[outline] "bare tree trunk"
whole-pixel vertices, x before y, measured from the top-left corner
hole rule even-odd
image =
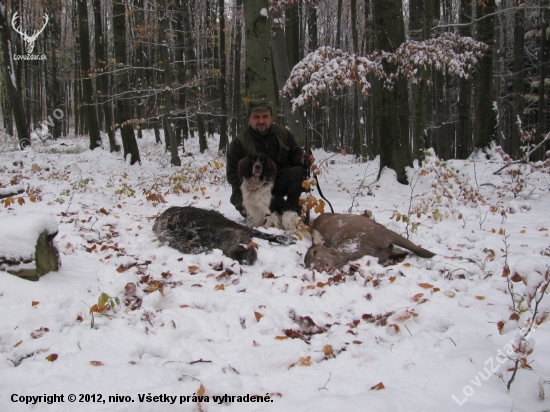
[[[187,4],[187,8],[183,13],[183,24],[184,30],[187,36],[186,49],[186,60],[189,62],[190,70],[194,78],[192,81],[195,83],[199,83],[199,72],[196,59],[197,59],[195,51],[195,42],[190,19],[192,14],[193,6],[192,2],[188,1]],[[195,107],[195,116],[197,123],[197,127],[199,135],[199,144],[200,152],[203,153],[207,148],[206,132],[203,114],[201,112],[201,108],[202,100],[200,86],[194,86],[189,89],[192,99],[186,99],[188,103],[192,100]]]
[[[397,174],[397,179],[400,183],[407,184],[407,177],[404,168],[412,164],[409,140],[409,124],[408,89],[406,79],[399,78],[395,80],[394,89],[390,91],[384,88],[380,92],[378,97],[380,110],[378,116],[381,138],[379,143],[380,151],[380,173],[385,166],[394,169]],[[405,33],[401,0],[389,4],[384,0],[374,0],[374,21],[378,31],[377,41],[380,49],[386,51],[393,51],[405,41]],[[388,73],[395,73],[396,67],[384,62],[384,70]]]
[[[539,56],[539,78],[538,97],[537,130],[535,143],[539,143],[544,139],[546,132],[546,102],[545,93],[546,67],[548,63],[548,42],[547,38],[548,20],[549,13],[548,12],[548,0],[543,0],[542,3],[543,8],[541,11],[541,36]],[[537,152],[538,161],[542,159]]]
[[[116,68],[115,77],[117,98],[116,102],[123,146],[125,159],[130,155],[130,164],[132,165],[140,161],[139,151],[134,133],[132,122],[132,112],[131,99],[127,93],[130,89],[127,69],[126,42],[126,27],[125,4],[114,1],[113,5],[114,53],[115,51]]]
[[[101,147],[101,142],[95,105],[93,99],[94,92],[91,78],[90,49],[87,2],[84,0],[78,0],[79,22],[80,51],[81,73],[83,89],[83,102],[85,106],[85,113],[87,121],[90,142],[89,149],[93,150],[98,147]]]
[[[276,103],[273,72],[272,68],[271,35],[269,19],[267,15],[262,15],[261,10],[267,11],[269,7],[267,0],[245,0],[244,5],[245,37],[246,53],[246,66],[245,79],[247,94],[246,99],[256,99],[263,98],[275,105]],[[274,106],[273,115],[273,121],[277,123],[277,112]]]
[[[487,148],[490,144],[490,142],[496,139],[496,114],[493,107],[493,63],[494,53],[493,49],[494,37],[494,22],[495,0],[489,0],[485,3],[481,2],[477,3],[477,14],[476,39],[483,42],[488,46],[488,50],[484,54],[480,62],[480,67],[476,77],[476,127],[475,146],[479,148]]]
[[[515,159],[520,155],[519,148],[521,145],[521,134],[516,124],[518,116],[523,121],[525,85],[525,76],[524,72],[525,64],[525,11],[520,7],[524,4],[523,0],[514,0],[513,5],[518,7],[514,13],[514,58],[513,91],[513,101],[511,125],[512,132],[511,137],[510,153]]]
[[[459,83],[459,111],[458,116],[459,118],[457,134],[457,158],[462,159],[466,159],[471,153],[473,149],[472,122],[472,83],[471,79],[460,78]],[[459,32],[462,37],[471,36],[471,30],[469,25],[465,25],[471,22],[472,10],[472,4],[470,0],[461,0],[459,18],[459,22],[465,26],[460,26]]]
[[[241,90],[241,55],[242,33],[242,28],[241,19],[237,16],[236,26],[234,58],[234,68],[233,91],[232,116],[231,127],[232,140],[236,137],[240,128],[241,118],[241,106],[242,104],[240,96]],[[243,0],[237,0],[236,4],[237,8],[236,13],[242,12],[242,6]]]
[[[111,152],[120,151],[120,146],[116,144],[115,135],[113,128],[113,123],[111,111],[111,105],[107,98],[108,94],[108,76],[105,72],[107,61],[105,54],[105,42],[102,23],[101,8],[101,4],[100,0],[93,0],[94,16],[95,44],[96,66],[98,70],[97,83],[98,96],[97,99],[99,104],[104,113],[104,129],[107,133]]]
[[[164,114],[165,136],[169,142],[171,157],[171,164],[175,166],[181,166],[181,161],[178,155],[178,145],[172,122],[172,76],[170,64],[169,49],[169,43],[167,38],[167,34],[169,30],[169,13],[166,11],[159,11],[159,21],[162,23],[159,25],[162,41],[162,49],[161,53],[164,70],[164,85],[163,89],[164,105]]]
[[[219,51],[219,64],[220,68],[219,85],[221,112],[220,133],[219,150],[225,152],[228,146],[227,123],[227,108],[226,85],[226,48],[225,35],[226,37],[225,28],[225,13],[224,0],[219,0],[219,34],[220,38]]]
[[[287,43],[283,30],[280,24],[277,24],[273,29],[273,35],[271,43],[273,48],[273,56],[278,90],[282,89],[288,78],[290,73],[289,60],[288,62]],[[305,145],[305,135],[303,125],[303,121],[300,109],[292,113],[289,99],[285,97],[282,101],[283,108],[288,124],[290,130],[299,145]],[[280,14],[276,18],[281,18]]]
[[[16,75],[12,57],[15,51],[12,41],[11,34],[12,29],[8,23],[9,19],[5,2],[0,0],[0,28],[2,36],[2,50],[5,74],[6,81],[5,81],[9,99],[13,110],[20,149],[23,149],[31,145],[30,134],[26,117],[26,113],[23,105],[20,88],[16,79]]]

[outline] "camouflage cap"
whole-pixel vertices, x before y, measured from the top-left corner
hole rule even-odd
[[[272,106],[270,102],[269,102],[265,99],[260,99],[256,100],[253,100],[249,102],[248,107],[248,112],[249,116],[253,111],[262,110],[269,110],[272,114]]]

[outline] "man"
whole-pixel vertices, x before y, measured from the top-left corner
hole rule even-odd
[[[287,196],[287,203],[300,214],[300,209],[298,202],[300,195],[303,191],[302,182],[305,177],[305,154],[296,142],[294,136],[285,128],[272,123],[272,105],[264,99],[251,101],[248,106],[249,126],[234,139],[229,145],[227,155],[226,175],[228,181],[232,186],[232,193],[230,201],[241,214],[246,217],[242,202],[242,196],[238,174],[238,165],[239,161],[250,154],[261,153],[267,155],[276,163],[278,171],[273,190],[274,194],[282,197]],[[309,162],[315,161],[312,154]]]

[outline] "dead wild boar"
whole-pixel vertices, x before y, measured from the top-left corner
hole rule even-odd
[[[254,264],[257,258],[257,253],[254,247],[248,246],[253,236],[273,242],[287,245],[293,243],[292,238],[286,235],[274,235],[261,232],[241,225],[225,217],[221,214],[213,210],[208,210],[187,206],[189,207],[170,207],[159,216],[154,223],[153,230],[161,242],[163,242],[185,254],[198,254],[220,248],[224,254],[242,264]]]
[[[325,213],[316,219],[311,226],[313,244],[307,252],[304,260],[306,267],[329,272],[339,268],[350,261],[368,255],[378,258],[380,264],[389,259],[406,255],[406,251],[394,250],[394,245],[407,249],[421,257],[428,258],[433,257],[435,254],[416,245],[407,239],[366,217],[357,215]]]

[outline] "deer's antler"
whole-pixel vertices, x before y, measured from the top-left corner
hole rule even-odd
[[[30,35],[30,39],[35,40],[38,36],[45,28],[49,20],[49,17],[46,13],[44,16],[44,21],[45,19],[43,26],[40,30],[35,30],[35,31],[31,37]]]
[[[13,15],[12,20],[12,26],[16,32],[25,37],[27,37],[27,34],[16,27],[16,22],[19,17],[18,15],[18,11]]]

